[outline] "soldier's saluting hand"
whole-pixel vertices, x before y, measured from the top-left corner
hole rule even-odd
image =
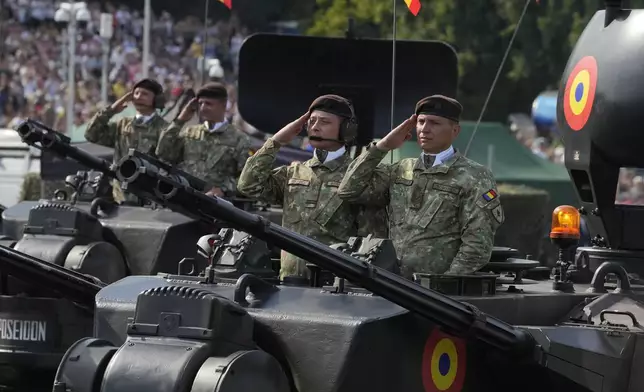
[[[131,102],[134,94],[133,91],[130,91],[124,95],[116,101],[111,105],[111,110],[112,110],[114,114],[121,113]]]
[[[185,106],[182,110],[177,118],[179,121],[186,122],[190,121],[194,116],[197,110],[198,106],[198,98],[196,97],[190,100]]]
[[[409,140],[411,138],[412,134],[416,127],[417,121],[417,115],[414,114],[406,120],[380,140],[376,144],[379,149],[387,151],[396,149],[403,145],[405,141]]]
[[[311,114],[310,112],[307,112],[301,116],[297,119],[291,122],[278,131],[272,138],[275,141],[283,145],[289,144],[293,140],[297,137],[310,118]]]

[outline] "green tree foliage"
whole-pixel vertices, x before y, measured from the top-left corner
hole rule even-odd
[[[443,40],[454,46],[459,54],[459,99],[464,105],[466,118],[475,119],[479,114],[526,1],[515,0],[421,0],[422,8],[417,18],[410,14],[403,0],[397,0],[397,39]],[[504,121],[510,112],[529,112],[532,102],[538,94],[548,89],[557,89],[562,73],[575,42],[594,13],[604,7],[602,0],[542,0],[538,3],[533,0],[527,11],[492,97],[485,116],[486,120]],[[342,36],[346,29],[348,17],[353,17],[356,23],[358,35],[391,38],[394,0],[317,0],[317,9],[307,33],[311,35],[332,36]],[[644,0],[632,0],[633,8],[644,7]]]

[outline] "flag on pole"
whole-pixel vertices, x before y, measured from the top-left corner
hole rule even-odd
[[[220,2],[224,4],[227,8],[232,9],[232,0],[219,0]]]
[[[404,0],[411,13],[415,16],[420,12],[421,6],[420,0]],[[227,0],[230,1],[232,0]]]

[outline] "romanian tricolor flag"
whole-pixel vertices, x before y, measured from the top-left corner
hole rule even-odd
[[[415,16],[420,12],[421,6],[420,0],[404,0],[411,13]]]
[[[220,2],[224,4],[227,8],[232,9],[232,0],[219,0]]]
[[[490,189],[490,190],[483,194],[482,196],[485,201],[489,202],[497,198],[498,195],[494,189]]]

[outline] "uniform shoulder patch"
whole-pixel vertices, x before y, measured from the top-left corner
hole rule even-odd
[[[497,192],[493,189],[491,189],[486,192],[482,194],[482,198],[487,202],[490,202],[498,197],[498,196]]]
[[[504,211],[501,205],[499,203],[499,205],[492,209],[492,215],[499,224],[502,224],[504,221],[505,220]]]

